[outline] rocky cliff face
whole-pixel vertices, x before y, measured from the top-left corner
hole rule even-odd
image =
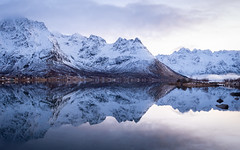
[[[147,77],[175,79],[176,78],[183,78],[182,76],[174,72],[156,59],[145,47],[138,38],[132,40],[128,40],[120,38],[113,44],[107,44],[105,40],[100,37],[92,35],[89,37],[85,37],[78,34],[69,35],[69,36],[56,33],[54,34],[50,32],[43,23],[29,20],[25,18],[13,18],[0,21],[0,75],[9,75],[14,76],[18,75],[41,76],[73,75],[77,75],[86,76],[91,75],[126,76],[132,76],[139,77],[143,76]]]
[[[170,55],[160,55],[156,56],[158,60],[162,62],[178,73],[188,76],[200,75],[207,74],[226,74],[231,73],[240,74],[240,51],[222,51],[212,52],[209,50],[195,50],[191,51],[188,49],[183,48],[178,51],[175,52]]]

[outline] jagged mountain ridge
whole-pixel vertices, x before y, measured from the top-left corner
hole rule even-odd
[[[212,74],[219,74],[217,75],[231,73],[240,74],[240,51],[225,51],[227,50],[213,52],[209,50],[200,50],[194,49],[196,50],[190,51],[191,50],[184,48],[182,48],[178,51],[176,51],[169,55],[156,55],[157,59],[165,64],[175,71],[179,73],[190,77],[195,75]]]
[[[107,44],[105,40],[100,37],[92,35],[88,38],[78,34],[68,35],[64,35],[57,33],[51,33],[43,23],[29,20],[25,18],[11,18],[0,21],[0,55],[4,57],[0,57],[0,75],[7,75],[14,76],[19,75],[42,76],[71,75],[79,75],[83,76],[96,75],[113,75],[124,76],[122,75],[131,76],[139,76],[175,79],[184,77],[174,72],[156,59],[141,42],[137,37],[135,40],[128,40],[120,38],[113,44]]]

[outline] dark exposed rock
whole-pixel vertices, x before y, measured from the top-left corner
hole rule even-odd
[[[218,99],[217,101],[218,103],[222,103],[224,101],[222,99]]]

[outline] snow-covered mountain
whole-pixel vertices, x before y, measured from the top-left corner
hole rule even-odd
[[[170,55],[160,55],[156,56],[158,60],[162,62],[178,73],[188,76],[200,75],[207,74],[226,74],[231,73],[240,74],[240,51],[225,51],[227,50],[212,52],[209,50],[197,50],[189,51],[191,50],[184,48],[182,48],[178,51],[176,51]]]
[[[177,74],[156,59],[145,47],[137,37],[135,40],[128,40],[120,38],[113,44],[107,44],[105,40],[100,37],[92,35],[89,37],[85,37],[78,34],[68,35],[64,35],[57,33],[51,33],[43,23],[29,20],[25,18],[11,18],[0,21],[0,75],[9,75],[13,76],[20,75],[45,76],[68,75],[80,75],[84,76],[91,75],[113,75],[142,76],[162,78],[170,78],[174,79],[183,77]]]
[[[63,63],[69,61],[65,55],[60,49],[57,42],[54,38],[52,34],[48,31],[44,24],[39,22],[29,20],[25,18],[13,18],[0,21],[0,26],[0,74],[13,75],[36,75],[41,76],[46,75],[51,72],[57,72],[61,70],[62,73],[72,73],[75,72]]]

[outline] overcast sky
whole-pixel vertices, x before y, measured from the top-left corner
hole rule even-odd
[[[50,31],[54,31],[66,34],[78,33],[87,36],[93,34],[103,37],[108,43],[112,43],[116,41],[118,37],[130,39],[137,37],[141,39],[142,43],[155,55],[160,53],[163,54],[168,54],[182,47],[190,48],[218,50],[240,50],[240,0],[0,0],[0,17],[4,17],[14,15],[18,15],[27,17],[31,19],[45,22]]]

